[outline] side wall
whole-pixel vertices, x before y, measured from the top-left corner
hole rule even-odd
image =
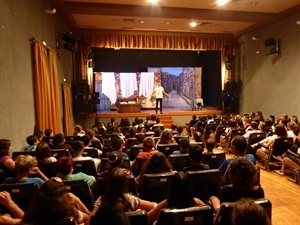
[[[33,133],[35,124],[34,97],[31,45],[29,38],[33,36],[38,40],[45,41],[50,48],[56,49],[55,31],[62,32],[67,31],[67,29],[60,20],[57,14],[49,15],[45,13],[46,4],[47,0],[0,0],[0,44],[1,48],[0,55],[0,100],[1,104],[0,111],[0,138],[11,139],[14,151],[17,151],[27,144],[25,139],[29,135]],[[68,83],[71,83],[72,71],[71,54],[65,50],[58,50],[58,59],[59,81],[61,83],[65,77]]]
[[[242,91],[240,101],[240,113],[248,113],[251,111],[262,111],[266,117],[272,114],[276,116],[281,116],[284,112],[290,116],[295,115],[300,116],[300,56],[299,52],[300,48],[300,26],[296,25],[296,21],[299,20],[299,15],[295,15],[261,29],[248,35],[242,37],[240,41],[241,50],[240,61],[241,68],[239,73],[242,81]],[[264,46],[263,41],[271,37],[281,39],[281,54],[265,55],[268,49]],[[257,41],[251,40],[253,36],[259,37],[261,39]],[[256,54],[256,49],[260,49],[260,53]]]

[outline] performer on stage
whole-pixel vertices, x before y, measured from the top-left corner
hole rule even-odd
[[[169,97],[170,97],[170,94],[169,94],[165,92],[163,87],[161,85],[161,81],[158,81],[157,85],[154,89],[152,95],[155,95],[156,101],[156,115],[158,111],[158,103],[160,103],[160,114],[162,114],[162,104],[163,94],[164,94]]]

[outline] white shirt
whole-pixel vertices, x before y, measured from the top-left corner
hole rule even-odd
[[[157,98],[163,98],[163,96],[164,88],[162,86],[158,86],[154,88],[155,96]]]

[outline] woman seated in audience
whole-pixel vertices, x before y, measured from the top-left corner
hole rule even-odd
[[[120,168],[114,168],[108,176],[104,194],[97,199],[94,204],[94,208],[91,214],[93,215],[101,208],[108,205],[115,206],[119,207],[126,212],[130,211],[134,211],[138,209],[151,210],[158,204],[153,202],[143,200],[132,194],[128,192],[128,180],[127,176],[124,171]]]
[[[158,219],[158,217],[160,210],[165,208],[176,209],[180,209],[197,206],[202,206],[206,205],[199,199],[198,198],[194,198],[192,188],[191,182],[188,176],[188,175],[183,172],[179,172],[174,175],[174,176],[169,187],[168,195],[167,199],[166,199],[161,202],[155,207],[147,213],[148,219],[148,223],[151,224],[156,220]]]
[[[77,180],[81,179],[85,180],[88,184],[90,186],[92,186],[95,182],[96,180],[94,176],[88,175],[84,173],[80,172],[75,174],[73,174],[73,166],[74,162],[73,162],[72,158],[65,156],[61,157],[60,157],[57,162],[57,170],[58,172],[57,177],[61,178],[63,180]]]
[[[261,158],[268,158],[269,148],[272,147],[276,139],[282,137],[287,137],[287,132],[284,126],[278,125],[275,126],[275,131],[274,135],[267,137],[261,141],[251,146],[254,148],[255,148],[260,144],[261,144],[265,147],[258,148],[256,152],[256,156],[260,157]]]
[[[81,136],[85,135],[85,132],[80,125],[76,125],[74,129],[74,131],[73,135],[76,136]]]
[[[15,176],[15,163],[9,155],[12,150],[12,148],[11,141],[7,139],[0,139],[0,169],[4,170],[3,171],[3,178]]]
[[[284,156],[282,160],[282,165],[280,170],[275,170],[275,172],[281,175],[285,175],[285,173],[289,172],[287,171],[293,168],[293,169],[300,170],[300,149],[298,145],[295,144],[291,146],[289,150],[296,154],[295,155],[289,154],[284,154]],[[297,135],[300,136],[300,134]]]
[[[56,158],[52,156],[51,150],[48,144],[44,142],[42,142],[38,144],[36,151],[36,158],[39,164],[40,163],[45,163],[52,162],[56,162],[57,160]]]
[[[90,146],[98,149],[101,150],[103,149],[103,145],[101,144],[105,141],[104,140],[102,135],[101,138],[103,140],[99,140],[99,139],[95,137],[96,133],[97,132],[93,129],[89,129],[86,133],[86,135],[90,137],[90,142],[91,140]]]
[[[67,217],[74,217],[78,225],[81,224],[88,224],[89,218],[89,212],[88,210],[78,197],[71,193],[69,193],[66,187],[62,182],[60,178],[55,177],[45,182],[34,197],[31,202],[24,216],[22,221],[26,224],[47,225],[52,225],[63,219]]]
[[[177,143],[175,139],[173,138],[171,133],[170,131],[165,129],[161,134],[161,136],[160,141],[159,139],[156,145],[157,148],[158,144],[166,144]]]
[[[210,199],[214,208],[217,210],[222,202],[235,202],[241,198],[241,197],[245,197],[249,198],[256,199],[264,198],[264,191],[261,186],[254,184],[257,182],[258,170],[256,166],[248,159],[245,157],[236,157],[229,166],[228,169],[229,177],[231,184],[222,187],[220,195],[220,199],[214,196],[213,195]]]
[[[172,166],[168,160],[162,152],[157,152],[151,156],[147,161],[143,167],[141,172],[137,178],[135,179],[138,184],[141,184],[143,175],[146,174],[152,174],[161,173],[172,172],[173,170]]]
[[[241,199],[237,201],[233,208],[232,217],[232,224],[235,225],[254,225],[252,224],[261,225],[271,225],[270,221],[265,209],[260,205],[255,203],[253,200],[249,199],[241,198]]]
[[[24,212],[20,209],[18,205],[14,203],[14,202],[11,198],[10,194],[8,192],[4,191],[0,192],[0,204],[1,204],[7,208],[11,212],[14,217],[13,219],[10,214],[6,214],[0,215],[0,224],[3,225],[7,225],[22,224],[22,219],[24,215]]]
[[[111,205],[106,205],[97,210],[97,211],[94,216],[91,217],[90,221],[90,225],[100,225],[98,224],[105,225],[130,225],[130,222],[128,217],[123,210],[123,209],[117,206]]]

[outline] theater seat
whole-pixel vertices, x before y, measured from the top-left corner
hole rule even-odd
[[[198,198],[204,202],[207,202],[211,196],[215,196],[219,197],[221,189],[222,180],[221,175],[218,169],[211,169],[213,170],[209,170],[189,171],[187,172],[191,180],[194,192],[194,196]]]
[[[201,207],[193,207],[181,209],[162,209],[160,212],[156,225],[164,225],[168,224],[177,225],[213,225],[213,211],[212,211],[210,206],[203,206]]]
[[[133,211],[131,212],[126,212],[127,217],[128,216],[130,223],[130,225],[148,225],[147,215],[146,211]]]
[[[210,169],[218,169],[219,167],[226,158],[226,156],[225,152],[216,152],[210,153],[204,152],[201,159],[202,163],[207,164],[210,166]]]
[[[144,174],[142,179],[142,183],[140,185],[140,192],[139,197],[142,199],[155,202],[159,202],[165,199],[166,199],[168,193],[170,182],[174,175],[175,174],[170,172],[168,173],[148,174]]]
[[[220,207],[216,216],[214,222],[215,225],[232,225],[232,213],[235,202],[223,202]],[[260,200],[255,200],[255,203],[260,205],[265,209],[270,220],[271,222],[272,209],[272,205],[270,201],[266,199],[258,199]]]
[[[186,167],[190,165],[191,163],[190,159],[188,154],[171,154],[168,158],[169,162],[172,164],[174,170],[178,171],[182,171],[184,167]]]
[[[76,220],[72,217],[69,217],[62,219],[56,223],[52,224],[55,225],[77,225]]]

